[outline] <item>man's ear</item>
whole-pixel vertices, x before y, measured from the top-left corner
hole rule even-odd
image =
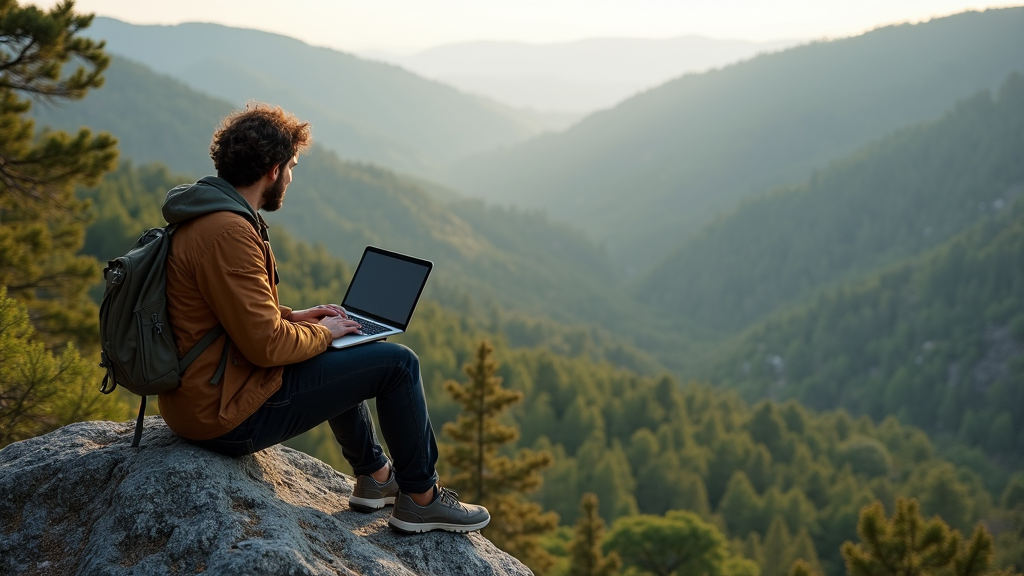
[[[275,182],[280,175],[281,169],[281,165],[274,165],[266,175],[270,178],[271,182]]]

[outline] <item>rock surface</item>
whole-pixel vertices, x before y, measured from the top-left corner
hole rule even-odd
[[[259,575],[526,575],[531,571],[478,534],[460,535],[440,531],[409,537],[392,532],[386,523],[391,508],[370,515],[349,510],[347,502],[354,481],[311,456],[280,446],[234,460],[187,444],[168,430],[159,417],[147,418],[142,448],[130,448],[133,423],[89,422],[71,425],[46,435],[11,445],[0,451],[0,574],[170,575],[174,574]]]

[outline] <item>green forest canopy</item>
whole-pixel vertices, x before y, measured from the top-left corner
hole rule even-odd
[[[531,339],[527,331],[514,346],[503,333],[517,334],[519,315],[493,310],[493,316],[422,302],[409,333],[399,339],[419,353],[431,412],[437,426],[454,419],[459,409],[442,390],[444,380],[457,377],[482,338],[493,340],[505,385],[525,393],[525,400],[511,415],[523,433],[517,446],[551,450],[557,456],[535,501],[560,514],[564,524],[575,522],[579,500],[586,491],[599,494],[602,516],[610,521],[639,513],[662,515],[670,510],[689,509],[719,527],[742,553],[755,559],[775,522],[774,540],[806,548],[810,540],[823,568],[835,574],[841,565],[838,545],[853,537],[859,508],[877,498],[890,506],[900,494],[919,497],[926,514],[940,514],[950,525],[966,529],[978,521],[1004,513],[978,473],[939,458],[927,435],[890,417],[877,424],[866,418],[854,419],[843,411],[814,414],[795,402],[748,404],[734,394],[696,385],[682,386],[669,376],[642,376],[607,362],[612,350],[586,332],[564,327]],[[125,164],[98,188],[84,193],[94,200],[98,218],[88,234],[90,246],[104,245],[104,236],[142,225],[133,214],[151,214],[163,184],[177,181],[165,169],[149,165],[137,169]],[[341,290],[350,268],[319,248],[293,241],[276,226],[273,231],[283,279],[281,293],[286,302],[301,306],[317,303],[333,290]],[[343,468],[331,435],[315,433],[297,444]],[[128,190],[152,190],[136,196],[134,209]],[[122,221],[113,226],[109,211]]]

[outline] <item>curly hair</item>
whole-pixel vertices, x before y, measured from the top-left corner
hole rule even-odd
[[[210,155],[219,176],[237,188],[255,183],[275,166],[283,165],[299,153],[308,149],[312,142],[309,123],[300,121],[294,116],[278,107],[251,101],[244,110],[234,112],[224,119],[214,134],[210,148]]]

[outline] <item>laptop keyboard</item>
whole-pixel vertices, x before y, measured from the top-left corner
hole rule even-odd
[[[353,320],[357,321],[360,325],[360,331],[365,335],[375,335],[391,331],[392,329],[367,319],[363,318],[352,317]]]

